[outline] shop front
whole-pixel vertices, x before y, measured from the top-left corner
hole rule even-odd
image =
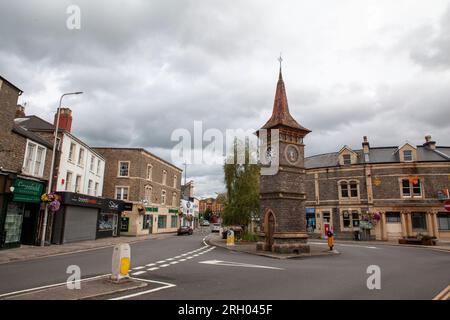
[[[39,223],[39,219],[41,211],[41,196],[43,193],[45,185],[43,182],[20,177],[2,176],[0,184],[3,188],[0,197],[0,248],[8,248],[17,247],[22,244],[31,245],[36,245],[39,241],[38,237]]]
[[[119,200],[108,199],[68,192],[60,192],[61,200],[61,205],[59,210],[54,213],[52,232],[52,244],[61,244],[89,240],[94,240],[98,238],[113,237],[120,235],[120,229],[121,213],[123,209],[123,202]]]

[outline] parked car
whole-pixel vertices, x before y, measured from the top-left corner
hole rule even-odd
[[[221,224],[219,223],[215,223],[212,225],[211,232],[220,232],[221,226]]]
[[[177,231],[177,235],[183,235],[187,234],[188,235],[192,235],[193,233],[193,229],[191,227],[187,226],[181,226]]]
[[[208,220],[203,220],[201,224],[201,226],[210,226],[210,224]]]

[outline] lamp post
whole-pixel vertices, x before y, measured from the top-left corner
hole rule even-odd
[[[71,93],[66,93],[61,96],[59,102],[59,106],[57,110],[57,118],[56,125],[54,133],[54,140],[53,144],[52,157],[48,183],[47,194],[51,193],[53,180],[54,169],[54,165],[56,153],[57,138],[58,134],[60,117],[60,113],[63,97],[70,95],[78,95],[84,92],[73,92]],[[43,223],[43,227],[40,246],[45,246],[45,241],[47,224],[48,216],[48,204],[45,207]]]

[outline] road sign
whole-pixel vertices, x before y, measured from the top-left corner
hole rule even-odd
[[[448,211],[450,212],[450,201],[446,201],[444,204],[444,208]]]

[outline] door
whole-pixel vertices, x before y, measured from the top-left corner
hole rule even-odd
[[[117,233],[118,229],[118,214],[113,214],[112,229],[112,233],[113,237],[117,237],[118,231]]]
[[[275,228],[275,218],[273,213],[271,212],[268,213],[267,223],[266,234],[266,238],[267,250],[271,250],[274,241],[273,240],[273,239]]]
[[[25,204],[23,216],[22,228],[21,235],[21,243],[28,245],[35,245],[37,219],[39,212],[40,206],[35,204]]]

